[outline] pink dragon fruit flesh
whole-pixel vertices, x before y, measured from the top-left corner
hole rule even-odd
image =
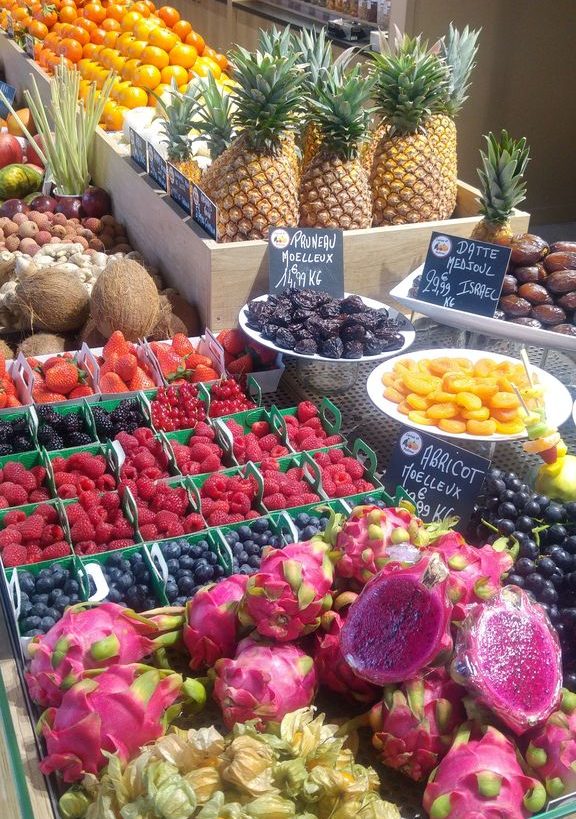
[[[453,681],[443,667],[423,677],[419,676],[398,686],[386,686],[382,701],[375,705],[370,714],[370,722],[373,732],[373,745],[379,753],[382,763],[403,773],[416,781],[426,780],[440,760],[448,752],[456,732],[466,720],[466,713],[463,702],[466,690]]]
[[[58,771],[66,782],[78,781],[87,773],[96,774],[108,761],[102,752],[117,753],[122,761],[127,761],[135,755],[143,745],[163,735],[170,717],[176,716],[171,708],[182,691],[183,680],[181,676],[173,672],[136,664],[111,666],[107,669],[89,671],[87,676],[64,693],[60,707],[46,710],[39,721],[39,729],[46,743],[47,755],[39,765],[45,775]]]
[[[515,733],[520,734],[543,721],[551,714],[559,700],[562,681],[561,650],[557,636],[544,609],[532,600],[526,592],[514,586],[507,586],[485,603],[472,605],[458,632],[451,670],[454,679],[468,688],[475,697],[497,715]]]
[[[287,713],[311,705],[316,689],[316,675],[313,659],[293,644],[272,644],[258,643],[248,638],[240,643],[235,658],[218,660],[215,667],[216,673],[214,696],[222,710],[225,725],[230,729],[237,723],[256,720],[259,728],[263,728],[268,722],[279,723]]]
[[[430,777],[423,799],[423,805],[431,819],[519,819],[530,816],[541,811],[546,803],[546,792],[541,783],[526,773],[514,744],[494,727],[489,727],[480,739],[471,738],[470,724],[464,724],[458,732],[451,748]]]
[[[560,708],[552,713],[544,723],[529,733],[529,742],[525,755],[528,764],[543,782],[550,798],[557,798],[576,791],[576,695],[564,689],[562,693]]]
[[[412,563],[419,559],[420,535],[424,532],[423,523],[405,508],[389,508],[383,509],[373,506],[359,506],[354,509],[338,535],[332,556],[335,561],[335,572],[337,577],[355,580],[361,587],[373,577],[390,561]]]
[[[320,629],[314,634],[314,645],[313,654],[319,685],[344,696],[349,696],[359,702],[368,703],[373,703],[381,693],[380,689],[356,675],[343,656],[340,645],[341,631],[347,615],[348,607],[353,600],[347,600],[347,606],[326,612],[322,617]],[[355,599],[356,595],[350,592],[339,595],[334,604],[335,609],[343,602],[341,598],[350,598]]]
[[[211,666],[221,657],[233,657],[239,641],[238,634],[239,624],[237,614],[240,601],[243,597],[248,579],[247,575],[233,575],[219,583],[208,586],[198,591],[188,602],[186,608],[186,620],[183,631],[183,641],[190,655],[189,665],[192,671]]]
[[[449,568],[448,591],[449,597],[454,606],[453,619],[457,621],[465,618],[465,605],[486,600],[496,595],[500,588],[502,576],[512,568],[513,559],[510,553],[504,549],[498,550],[489,544],[479,548],[469,546],[459,533],[450,530],[430,545],[429,550],[440,554]]]
[[[266,553],[258,571],[249,577],[244,597],[239,610],[239,618],[243,626],[254,628],[263,636],[281,642],[294,640],[317,629],[323,612],[330,608],[332,601],[330,593],[333,579],[333,572],[327,545],[317,541],[291,544],[282,549],[272,549]]]
[[[102,668],[115,664],[139,662],[163,646],[172,645],[180,636],[180,626],[182,622],[181,609],[158,610],[157,620],[153,616],[145,617],[114,603],[102,603],[98,604],[80,603],[66,609],[61,619],[44,635],[39,635],[30,642],[28,649],[32,659],[26,679],[32,700],[43,706],[60,705],[64,691],[80,680],[87,669]]]
[[[426,667],[446,663],[452,647],[450,624],[452,607],[448,600],[447,591],[448,568],[438,554],[425,554],[417,564],[407,567],[391,562],[365,586],[351,607],[341,633],[341,648],[345,659],[357,675],[377,685],[385,685],[409,679]]]

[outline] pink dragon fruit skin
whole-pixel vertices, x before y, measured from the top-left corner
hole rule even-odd
[[[32,659],[26,678],[31,697],[34,701],[43,706],[58,706],[66,689],[80,680],[86,669],[101,668],[117,663],[121,664],[137,662],[150,655],[163,644],[174,642],[175,632],[163,635],[157,623],[115,603],[88,604],[80,603],[65,610],[63,616],[46,634],[35,637],[29,644],[29,653]],[[168,617],[169,622],[179,619]]]
[[[545,722],[528,734],[529,742],[525,755],[526,760],[538,778],[542,780],[550,798],[558,798],[576,790],[576,695],[564,689],[562,693],[560,708],[552,713]]]
[[[375,702],[381,692],[377,687],[357,676],[344,659],[340,645],[340,637],[343,624],[346,618],[346,610],[342,611],[331,610],[322,615],[321,627],[314,635],[314,645],[313,654],[319,685],[339,694],[351,697],[357,701],[369,704]]]
[[[313,659],[293,644],[273,644],[259,643],[247,638],[240,643],[235,658],[218,660],[215,667],[216,677],[214,688],[214,697],[222,709],[225,726],[230,729],[237,723],[256,720],[259,728],[263,728],[268,722],[278,723],[287,713],[310,705],[314,698],[317,680]]]
[[[102,751],[117,753],[122,761],[127,761],[137,753],[141,746],[162,736],[166,728],[165,713],[178,697],[182,686],[182,677],[175,673],[136,664],[112,666],[101,671],[89,672],[89,676],[66,691],[59,708],[51,708],[44,712],[39,725],[48,753],[39,766],[45,775],[58,771],[66,782],[78,781],[86,772],[95,774],[108,762]]]
[[[540,783],[526,773],[513,743],[493,727],[489,727],[480,739],[470,739],[470,726],[464,725],[458,733],[452,747],[431,775],[423,797],[423,805],[431,819],[519,819],[529,817],[543,809],[546,802],[546,791]]]
[[[213,666],[219,658],[234,656],[238,643],[238,621],[237,614],[239,602],[243,597],[248,579],[247,575],[233,575],[221,582],[204,588],[198,591],[186,606],[186,621],[183,631],[183,641],[190,655],[189,665],[192,670]]]
[[[261,636],[281,642],[294,640],[317,629],[323,612],[330,608],[332,601],[330,593],[333,579],[332,565],[327,552],[328,546],[320,541],[290,544],[283,549],[273,549],[266,552],[258,571],[249,577],[244,598],[239,609],[239,618],[243,626],[255,628]]]
[[[417,539],[416,535],[422,527],[421,521],[404,508],[389,508],[383,509],[373,506],[359,506],[354,509],[338,535],[333,556],[335,560],[335,573],[337,577],[353,580],[361,587],[378,573],[391,559],[390,550],[394,551],[393,547],[411,548],[416,557],[406,562],[413,562],[418,556],[414,546],[410,547],[411,538]]]
[[[465,618],[465,605],[486,600],[496,595],[501,587],[501,577],[513,567],[513,559],[509,552],[496,550],[489,543],[481,548],[469,546],[461,535],[454,531],[450,531],[439,538],[430,545],[429,550],[440,554],[446,563],[450,571],[448,582],[448,592],[450,600],[454,604],[453,620],[459,621]]]
[[[452,607],[448,601],[447,590],[448,569],[438,554],[425,554],[417,563],[407,567],[397,563],[389,563],[363,589],[351,607],[341,633],[341,648],[345,659],[357,675],[377,685],[396,683],[415,676],[427,667],[445,663],[452,648],[450,629]]]
[[[487,602],[470,606],[466,617],[458,631],[451,671],[453,678],[472,692],[481,705],[488,706],[515,734],[520,734],[544,721],[553,711],[559,700],[562,681],[561,650],[557,636],[544,609],[532,600],[526,592],[514,586],[506,586]]]
[[[426,779],[450,748],[456,732],[466,720],[466,713],[463,702],[466,690],[453,681],[443,667],[423,676],[417,677],[398,686],[386,686],[382,701],[375,705],[370,714],[370,722],[373,732],[373,743],[383,764],[400,771],[414,780],[419,781]]]

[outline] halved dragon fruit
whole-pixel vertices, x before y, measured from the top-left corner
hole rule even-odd
[[[520,734],[544,721],[553,711],[559,700],[562,681],[561,650],[557,636],[544,609],[532,600],[527,593],[515,586],[507,586],[485,603],[471,606],[458,632],[451,672],[455,680],[466,687],[510,728],[516,733]]]
[[[351,607],[341,633],[341,648],[345,659],[357,675],[375,684],[384,685],[409,679],[428,666],[438,665],[447,661],[452,645],[450,630],[452,607],[448,599],[447,589],[448,569],[438,554],[425,554],[416,564],[406,567],[397,563],[389,563],[363,589]]]
[[[493,727],[489,727],[480,739],[471,738],[470,725],[464,725],[457,734],[453,746],[432,774],[423,796],[423,805],[431,819],[519,819],[532,816],[542,810],[546,801],[546,790],[537,780],[527,775],[515,747],[511,741]]]
[[[576,694],[563,690],[560,708],[549,716],[545,723],[536,728],[529,736],[530,741],[525,754],[526,761],[543,782],[550,798],[558,798],[566,794],[576,791]]]

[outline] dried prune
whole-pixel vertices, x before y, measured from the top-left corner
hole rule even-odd
[[[366,330],[362,325],[351,322],[342,327],[340,331],[340,337],[345,344],[355,341],[362,342],[366,334]]]
[[[341,300],[340,305],[341,312],[350,314],[355,313],[361,313],[367,308],[361,297],[357,295],[351,295]]]
[[[338,302],[334,300],[329,301],[319,307],[318,313],[321,318],[330,319],[334,319],[340,316],[340,306]]]
[[[382,350],[384,342],[371,333],[367,332],[363,341],[364,353],[369,356],[379,354]]]
[[[276,344],[286,349],[293,349],[295,345],[296,341],[291,331],[286,328],[281,328],[276,331],[275,340]]]
[[[311,337],[307,338],[305,337],[298,340],[295,344],[293,349],[296,353],[309,355],[316,354],[318,351],[317,342]]]
[[[349,343],[344,345],[344,350],[343,357],[349,359],[358,359],[364,357],[364,348],[361,342],[353,341]]]
[[[323,342],[320,348],[320,354],[324,357],[335,359],[343,357],[344,346],[340,338],[330,338]]]

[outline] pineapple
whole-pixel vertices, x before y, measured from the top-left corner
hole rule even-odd
[[[310,101],[314,120],[317,125],[320,139],[320,148],[313,158],[304,166],[300,189],[300,224],[304,227],[324,227],[348,229],[369,228],[372,221],[371,195],[368,174],[363,166],[359,153],[360,144],[366,137],[369,115],[365,105],[371,93],[372,81],[363,77],[358,66],[345,76],[336,66],[329,70],[316,99]]]
[[[397,34],[394,44],[382,40],[382,53],[374,55],[375,97],[378,112],[387,127],[375,149],[370,178],[373,198],[374,225],[403,224],[438,219],[438,206],[442,190],[441,161],[427,132],[432,111],[436,109],[448,84],[449,72],[444,62],[417,39]]]
[[[199,183],[201,175],[201,169],[193,158],[192,143],[190,134],[193,124],[193,119],[197,104],[196,98],[189,94],[183,94],[173,89],[168,103],[158,100],[164,117],[162,124],[162,130],[165,137],[164,141],[167,145],[167,159],[194,183]]]
[[[321,144],[320,131],[313,115],[314,111],[313,104],[319,93],[324,86],[324,82],[332,64],[332,51],[330,42],[326,37],[326,31],[323,27],[320,31],[303,29],[298,38],[298,46],[306,65],[305,90],[308,102],[305,117],[305,124],[301,139],[302,145],[302,163],[304,167],[316,154]]]
[[[526,185],[523,177],[529,158],[529,148],[524,137],[519,140],[512,139],[504,129],[498,140],[491,131],[485,138],[487,143],[487,152],[480,151],[483,168],[477,169],[481,183],[480,212],[484,217],[473,230],[471,238],[498,244],[509,244],[513,234],[509,219],[512,210],[525,199]]]
[[[467,25],[461,33],[450,23],[448,35],[440,42],[440,54],[450,69],[449,85],[437,111],[430,119],[427,128],[431,140],[440,156],[443,187],[440,206],[440,219],[448,219],[452,214],[456,206],[457,188],[457,133],[455,118],[466,101],[470,75],[474,66],[478,48],[477,42],[480,30],[469,29]]]
[[[207,193],[209,193],[212,175],[217,171],[219,158],[232,142],[234,136],[233,121],[233,107],[231,95],[223,92],[216,82],[212,74],[208,73],[207,77],[198,80],[198,92],[200,101],[197,107],[195,116],[193,120],[193,127],[197,134],[196,139],[203,140],[207,143],[212,163],[204,172],[202,176],[202,185]]]
[[[238,135],[216,161],[210,176],[210,195],[218,207],[219,234],[224,241],[241,241],[251,239],[267,239],[269,228],[276,225],[296,226],[298,222],[298,196],[295,149],[292,132],[298,119],[301,94],[301,77],[297,67],[297,55],[285,56],[266,55],[259,52],[251,53],[239,47],[233,56],[235,86],[230,93],[235,107],[232,123]]]

